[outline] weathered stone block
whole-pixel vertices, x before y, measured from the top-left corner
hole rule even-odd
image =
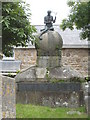
[[[39,79],[39,78],[42,79],[40,78],[45,78],[47,70],[46,68],[36,68],[36,78]]]
[[[47,106],[54,107],[65,107],[76,108],[81,106],[84,105],[83,96],[83,90],[82,92],[80,83],[18,83],[17,86],[18,86],[17,93],[17,103],[31,104]]]
[[[5,61],[0,60],[0,71],[3,72],[15,72],[19,70],[20,70],[20,66],[21,62],[19,61],[14,60],[16,61],[9,61],[5,60]]]
[[[15,79],[10,78],[8,77],[0,76],[0,89],[1,87],[0,91],[1,95],[0,93],[0,99],[2,99],[2,105],[0,109],[1,113],[0,113],[2,116],[2,118],[16,118],[16,101],[15,97],[16,99],[15,93],[16,95],[15,90]],[[2,111],[1,109],[2,107]]]
[[[55,67],[60,66],[61,61],[61,57],[57,56],[38,56],[37,59],[37,63],[38,67],[48,68],[52,67],[51,68]]]
[[[17,75],[15,79],[16,79],[16,82],[22,81],[26,82],[24,81],[35,81],[36,79],[36,69],[35,68],[37,67],[33,66],[29,68],[25,70],[24,70],[18,74]]]

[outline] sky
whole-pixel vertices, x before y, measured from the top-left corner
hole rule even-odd
[[[50,10],[52,11],[52,14],[50,14],[54,16],[52,17],[55,17],[55,13],[57,13],[56,17],[57,17],[55,25],[56,24],[60,24],[63,19],[67,17],[70,11],[70,9],[67,4],[67,1],[69,0],[25,0],[27,4],[28,2],[30,5],[30,9],[32,14],[31,19],[31,24],[36,25],[43,25],[44,23],[44,16],[48,15],[47,14],[47,11]]]

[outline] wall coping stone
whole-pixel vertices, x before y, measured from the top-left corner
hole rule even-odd
[[[88,45],[83,45],[79,44],[81,45],[77,45],[71,44],[72,45],[68,44],[64,44],[62,48],[62,49],[65,48],[80,48],[78,49],[83,48],[87,49],[90,48],[90,46]],[[36,49],[35,46],[30,46],[28,47],[14,47],[14,49]]]

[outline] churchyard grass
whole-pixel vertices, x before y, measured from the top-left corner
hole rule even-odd
[[[16,117],[19,118],[87,118],[87,114],[85,112],[85,108],[83,107],[73,109],[71,108],[62,108],[64,107],[60,108],[61,107],[57,108],[53,108],[42,106],[37,106],[29,104],[17,104],[16,107]]]

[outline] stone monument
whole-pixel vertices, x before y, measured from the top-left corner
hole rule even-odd
[[[62,51],[63,41],[61,36],[58,32],[54,31],[53,24],[55,22],[56,18],[56,16],[54,20],[53,21],[53,17],[50,15],[51,13],[50,9],[47,13],[49,14],[44,18],[45,28],[41,30],[40,34],[38,35],[37,36],[36,43],[35,47],[36,45],[37,55],[37,64],[36,66],[32,66],[29,68],[23,71],[16,76],[16,81],[22,81],[27,79],[29,81],[41,80],[42,78],[43,82],[45,80],[47,81],[48,78],[50,80],[57,79],[55,80],[60,79],[58,80],[64,79],[62,80],[67,79],[69,79],[73,77],[82,77],[82,75],[76,71],[70,68],[69,66],[67,67],[62,66],[61,61],[62,54],[61,56]],[[42,40],[41,38],[42,36]]]
[[[36,42],[37,58],[37,65],[33,66],[30,67],[23,71],[22,71],[15,77],[17,86],[17,97],[16,99],[17,103],[24,103],[28,104],[29,103],[41,105],[56,107],[64,106],[69,107],[77,107],[83,104],[83,100],[82,93],[81,89],[80,84],[76,83],[60,83],[60,81],[64,80],[64,82],[70,80],[70,78],[77,77],[83,77],[78,72],[74,70],[69,67],[66,67],[62,66],[61,60],[62,58],[62,51],[63,41],[61,36],[58,32],[54,31],[53,24],[53,18],[49,16],[51,18],[52,18],[50,22],[46,19],[47,17],[44,18],[47,20],[48,26],[46,23],[45,25],[45,29],[41,30],[40,34],[38,35],[37,36]],[[59,84],[58,82],[59,80]]]
[[[42,40],[41,36],[49,30],[52,31],[54,31],[53,24],[54,22],[55,24],[56,19],[56,15],[54,20],[52,15],[51,17],[51,11],[50,10],[48,11],[47,12],[48,15],[44,17],[45,28],[40,30],[42,31],[39,37],[40,40]]]
[[[56,15],[54,20],[53,21],[53,16],[51,16],[51,11],[49,11],[51,10],[47,11],[48,15],[44,17],[45,28],[40,30],[42,31],[41,32],[39,36],[39,40],[38,38],[36,43],[37,55],[37,65],[40,73],[41,68],[46,69],[45,71],[47,71],[46,74],[49,73],[48,76],[51,80],[51,78],[54,79],[54,78],[57,79],[62,79],[74,77],[81,77],[81,76],[77,71],[73,70],[68,67],[68,68],[62,66],[61,62],[62,52],[63,41],[61,35],[57,32],[54,30],[53,23],[55,23],[56,19]]]

